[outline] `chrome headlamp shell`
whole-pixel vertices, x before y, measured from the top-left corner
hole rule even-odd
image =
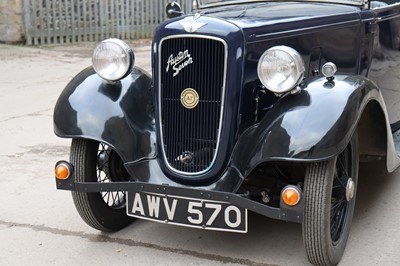
[[[259,61],[257,70],[259,79],[264,86],[271,91],[277,94],[282,94],[293,89],[294,87],[300,83],[303,77],[305,69],[304,62],[299,53],[295,50],[287,46],[275,46],[264,52]]]
[[[92,60],[92,64],[94,69],[99,76],[106,80],[111,81],[116,81],[121,79],[127,76],[130,72],[134,64],[134,55],[132,50],[126,43],[121,40],[117,39],[108,39],[98,43],[93,52]]]

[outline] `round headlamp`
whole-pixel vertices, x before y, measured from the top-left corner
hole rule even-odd
[[[127,76],[131,69],[134,64],[134,56],[133,52],[129,46],[124,42],[118,39],[108,39],[101,42],[95,47],[92,58],[92,64],[94,69],[99,76],[106,80],[112,81],[116,81],[121,79]]]
[[[258,76],[261,82],[266,88],[275,93],[280,94],[284,93],[292,89],[301,82],[305,71],[304,62],[299,53],[295,50],[286,46],[275,46],[264,52],[258,63]]]

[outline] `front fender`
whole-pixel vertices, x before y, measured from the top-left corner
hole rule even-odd
[[[155,136],[154,113],[151,91],[151,79],[149,75],[139,68],[134,68],[130,75],[118,82],[108,83],[96,74],[92,67],[88,67],[71,80],[59,97],[54,110],[54,131],[57,136],[67,138],[85,138],[97,140],[111,145],[126,163],[142,159],[155,157]]]
[[[323,77],[312,80],[305,84],[301,93],[282,97],[271,109],[259,123],[243,133],[239,139],[234,152],[231,163],[245,176],[260,163],[268,161],[319,161],[328,159],[338,154],[344,150],[356,128],[365,106],[371,101],[376,101],[385,115],[387,132],[390,131],[384,102],[380,93],[375,84],[363,77],[338,75],[332,82]]]

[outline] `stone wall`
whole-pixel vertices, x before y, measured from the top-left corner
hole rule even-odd
[[[23,0],[0,0],[0,42],[11,43],[20,42],[24,40],[23,12]]]

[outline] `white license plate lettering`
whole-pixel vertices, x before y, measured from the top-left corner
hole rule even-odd
[[[159,218],[160,204],[160,199],[162,198],[152,195],[147,195],[148,208],[149,212],[149,216],[152,217]],[[137,192],[136,194],[138,194]]]
[[[178,201],[175,199],[172,200],[172,205],[170,206],[167,198],[163,198],[163,200],[164,204],[168,219],[170,220],[174,220],[175,213],[177,204]]]
[[[247,232],[247,209],[237,207],[227,202],[223,202],[169,195],[145,192],[128,193],[127,214],[134,217],[152,220],[186,226],[215,230]]]
[[[214,209],[213,213],[210,218],[206,224],[207,226],[211,226],[213,223],[215,219],[216,219],[222,208],[223,207],[219,204],[206,203],[205,206],[207,208]]]
[[[190,215],[192,216],[188,216],[188,221],[193,224],[202,224],[203,222],[203,214],[200,209],[197,208],[202,207],[202,203],[200,202],[189,202],[188,207],[188,213],[192,214]]]
[[[235,206],[228,206],[225,210],[225,216],[224,214],[226,224],[230,227],[233,228],[234,228],[238,227],[241,223],[241,213],[239,209]],[[232,212],[234,214],[232,220],[231,216]]]
[[[140,215],[145,216],[143,205],[143,203],[141,197],[139,193],[135,193],[134,195],[133,206],[131,210],[132,213],[135,214],[140,213]]]

